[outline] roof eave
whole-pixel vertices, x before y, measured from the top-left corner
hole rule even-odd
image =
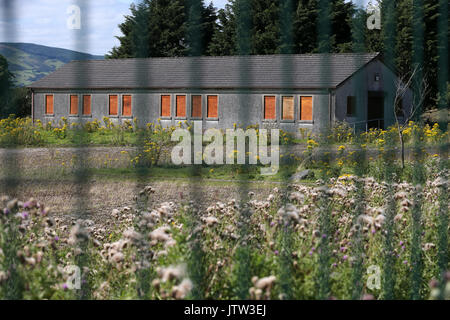
[[[58,88],[54,87],[44,87],[28,86],[27,88],[44,91],[45,90],[61,90],[59,91],[68,90],[158,90],[162,91],[167,90],[243,90],[247,91],[258,90],[280,90],[284,91],[307,90],[333,90],[337,89],[337,86],[313,87],[248,87],[82,87],[78,88],[70,87],[62,87]]]

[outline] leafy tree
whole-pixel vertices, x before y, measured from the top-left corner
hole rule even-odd
[[[149,17],[151,17],[151,3],[148,1],[144,1],[139,4],[134,17],[134,24],[132,29],[130,33],[130,40],[133,57],[140,58],[144,58],[150,56],[151,54],[150,50],[152,50],[150,43],[151,40],[149,31],[150,25]]]
[[[317,37],[318,24],[317,22],[318,16],[318,4],[317,0],[300,0],[296,12],[296,17],[294,23],[294,27],[295,51],[302,54],[307,53],[311,53],[317,50],[318,35]]]
[[[438,41],[438,23],[440,15],[440,2],[433,0],[400,0],[393,2],[389,0],[378,0],[377,5],[381,8],[382,16],[382,22],[381,31],[371,30],[366,30],[366,45],[369,51],[373,51],[381,52],[386,56],[392,58],[392,61],[385,61],[396,69],[397,74],[402,77],[410,74],[417,64],[423,65],[423,73],[417,75],[419,83],[426,74],[430,89],[423,104],[426,109],[431,109],[436,106],[439,98],[438,91],[438,81],[437,77],[438,73],[439,48]],[[393,12],[389,13],[390,6]]]
[[[328,47],[325,51],[338,52],[350,52],[352,49],[352,34],[351,29],[352,23],[352,19],[356,11],[354,5],[350,2],[346,2],[342,0],[322,1],[314,0],[300,0],[298,3],[294,25],[295,27],[295,33],[296,49],[297,53],[311,53],[319,51],[319,35],[325,39]],[[322,17],[323,21],[329,23],[327,30],[321,30],[322,27],[319,24],[319,17]]]
[[[138,15],[138,10],[142,10],[142,7],[138,8],[135,4],[131,4],[130,8],[131,14],[125,16],[125,21],[118,26],[123,35],[115,37],[119,40],[120,44],[119,46],[113,47],[110,53],[106,55],[106,58],[113,59],[126,58],[130,58],[134,57],[132,40],[131,35],[136,25],[135,17]]]
[[[206,7],[203,0],[188,0],[186,3],[187,31],[186,38],[187,50],[187,54],[196,56],[208,54],[210,45],[215,31],[218,26],[217,23],[217,11],[212,2]]]
[[[8,67],[8,63],[5,57],[0,54],[0,117],[8,117],[9,113],[13,113],[13,107],[11,103],[11,92],[13,76],[11,72],[9,71]]]
[[[278,53],[281,44],[280,37],[280,2],[276,0],[252,0],[252,24],[251,28],[252,42],[252,54],[271,54]]]
[[[29,116],[31,116],[31,90],[28,88],[23,87],[13,88],[11,102],[14,107],[14,112],[13,112],[16,116],[21,118]]]
[[[294,23],[296,15],[296,9],[298,5],[298,0],[288,0],[284,1],[281,1],[280,10],[280,53],[285,54],[289,54],[294,53],[295,44],[294,41]]]
[[[123,35],[118,37],[120,45],[113,48],[106,58],[155,57],[167,57],[204,54],[208,52],[209,46],[216,28],[217,14],[212,2],[206,7],[203,0],[146,0],[137,5],[133,4],[130,7],[130,15],[125,16],[125,21],[119,27]]]
[[[397,33],[396,46],[396,61],[397,72],[401,75],[405,75],[409,72],[411,68],[413,48],[413,36],[412,31],[413,5],[413,0],[401,0],[397,2],[396,14],[397,28],[396,35]]]
[[[185,41],[186,31],[186,18],[185,5],[184,1],[178,0],[151,0],[149,10],[150,15],[149,20],[148,38],[149,44],[149,56],[156,57],[165,57],[182,56],[186,54],[186,45]]]
[[[236,37],[235,18],[231,4],[226,4],[224,9],[220,9],[218,12],[218,22],[212,36],[210,45],[208,49],[208,54],[213,56],[234,55],[236,52]]]
[[[319,5],[318,0],[291,0],[287,1],[253,0],[232,0],[225,8],[219,11],[219,21],[218,28],[215,32],[210,50],[210,54],[221,55],[235,54],[237,52],[231,48],[239,46],[239,42],[250,45],[249,54],[301,53],[318,52],[318,27]],[[329,3],[330,35],[329,40],[332,52],[345,52],[351,50],[351,20],[354,13],[354,7],[352,3],[347,3],[343,0],[334,0]],[[246,27],[237,18],[240,11],[244,10],[247,4],[249,8],[247,13],[241,15],[245,21]],[[240,33],[247,32],[247,34],[238,36],[238,29]]]
[[[365,45],[367,52],[383,52],[383,47],[382,34],[381,29],[369,29],[364,26],[365,36]],[[375,12],[370,11],[368,8],[379,8],[380,4],[380,0],[375,3],[369,1],[368,7],[364,9],[360,9],[360,14],[364,16],[364,22]]]
[[[218,26],[214,34],[209,51],[210,54],[215,55],[252,54],[272,54],[280,52],[281,41],[280,18],[280,1],[262,0],[232,0],[223,9],[219,10],[218,19],[219,19]]]
[[[430,107],[429,108],[437,106],[438,98],[438,62],[439,58],[438,47],[438,22],[440,14],[439,13],[439,1],[431,0],[423,0],[424,12],[424,71],[428,76],[430,84],[430,93],[425,100],[425,105]]]
[[[216,29],[218,28],[218,24],[217,21],[218,19],[217,8],[215,8],[212,2],[207,6],[204,6],[202,11],[202,20],[203,18],[202,24],[204,40],[204,49],[208,54],[208,49],[212,42],[212,39]]]
[[[333,52],[351,52],[352,48],[352,35],[351,31],[352,27],[352,18],[355,13],[355,8],[352,2],[347,2],[344,0],[332,0],[331,3],[331,29],[333,48]]]

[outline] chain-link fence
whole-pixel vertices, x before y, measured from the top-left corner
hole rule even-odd
[[[0,125],[1,160],[0,211],[0,296],[5,299],[332,299],[413,299],[444,298],[449,286],[448,235],[448,1],[380,1],[376,7],[362,10],[363,2],[357,0],[346,22],[337,14],[346,1],[234,1],[229,4],[234,14],[228,27],[232,24],[233,58],[214,60],[205,44],[205,5],[201,0],[178,1],[177,16],[165,16],[160,25],[184,18],[182,42],[183,58],[158,58],[154,43],[148,40],[155,24],[148,19],[151,10],[161,10],[167,2],[142,0],[134,9],[129,39],[133,54],[120,72],[131,74],[130,82],[110,87],[94,81],[109,81],[97,74],[122,62],[110,59],[105,69],[95,67],[102,60],[76,63],[71,81],[73,88],[31,88],[32,119],[5,118]],[[91,52],[92,2],[79,0],[70,4],[76,27],[69,32],[77,52]],[[255,68],[255,42],[268,43],[269,26],[276,26],[277,49],[271,53],[279,75],[267,74],[263,80],[277,79],[267,86],[255,87],[261,75]],[[14,21],[21,15],[15,1],[3,1],[1,10],[3,39],[9,44],[19,38]],[[182,87],[170,86],[176,78],[168,76],[167,86],[153,87],[157,68],[168,64],[171,70],[187,76]],[[190,161],[178,166],[173,162],[176,132],[189,142],[182,155]],[[217,70],[213,62],[234,64],[228,75],[218,77],[224,86],[206,83]],[[2,107],[10,114],[20,114],[7,93],[15,89],[2,81]],[[364,55],[374,47],[375,37],[383,53],[374,56],[381,67],[372,71]],[[296,63],[307,56],[317,57],[317,72],[298,69]],[[300,72],[317,76],[317,86],[297,87]],[[295,32],[312,16],[316,17],[314,35]],[[262,163],[264,156],[280,162],[272,175],[261,174],[270,162]],[[437,125],[426,124],[423,116],[434,102]],[[343,23],[349,24],[350,43],[339,43]],[[236,134],[240,127],[245,147],[239,152],[239,137],[225,135],[227,128]],[[333,86],[342,68],[355,71]],[[307,37],[315,37],[317,46],[310,52],[305,48]],[[335,65],[335,56],[346,56],[344,67]],[[102,119],[93,119],[101,105],[106,100]],[[273,24],[268,10],[275,7],[277,23]],[[346,83],[345,102],[337,92]],[[59,103],[66,105],[62,117],[56,111]],[[13,51],[8,59],[20,62],[20,58]],[[410,30],[398,28],[407,25],[400,19],[409,19]],[[406,45],[403,41],[405,31],[412,34]],[[42,201],[61,206],[50,210]],[[214,151],[208,154],[208,143],[215,143]],[[409,72],[404,72],[405,49]],[[237,77],[231,89],[226,82]],[[310,100],[312,116],[305,111]],[[160,38],[169,36],[159,29]],[[407,94],[412,96],[406,109]],[[232,138],[232,149],[225,148]],[[207,162],[208,155],[216,161]]]

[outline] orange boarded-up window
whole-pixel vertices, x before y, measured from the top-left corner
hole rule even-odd
[[[308,97],[304,96],[306,97],[301,97],[300,102],[300,110],[301,108],[300,116],[300,120],[307,121],[312,121],[313,119],[313,114],[312,116],[313,108],[313,99],[312,97]]]
[[[116,95],[110,95],[109,98],[109,115],[117,116],[118,114],[118,96]]]
[[[273,120],[277,119],[276,118],[276,100],[275,96],[268,96],[264,97],[264,119]]]
[[[207,99],[207,114],[208,118],[218,118],[218,96],[214,96],[208,96]]]
[[[131,116],[132,114],[132,99],[131,95],[123,95],[122,113],[123,116]]]
[[[202,96],[198,95],[193,95],[192,98],[192,117],[197,118],[201,118],[202,116]]]
[[[91,115],[91,96],[89,95],[84,95],[83,98],[83,115]]]
[[[178,95],[177,97],[176,95],[176,117],[186,117],[186,96],[182,95]]]
[[[282,100],[282,119],[285,120],[294,120],[294,97],[283,97]]]
[[[53,95],[46,95],[46,114],[53,114],[54,112],[54,99]]]
[[[164,117],[170,117],[171,115],[171,99],[170,95],[162,95],[161,98],[161,116]]]
[[[78,115],[78,95],[71,95],[70,98],[70,114],[73,115]]]

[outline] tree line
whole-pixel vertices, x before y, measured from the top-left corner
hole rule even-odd
[[[207,6],[203,0],[144,0],[139,5],[131,4],[130,13],[119,27],[123,35],[118,37],[120,45],[112,49],[106,58],[161,57],[200,55],[216,56],[245,54],[310,53],[318,51],[317,25],[320,11],[319,0],[230,0],[223,9],[217,10],[212,2]],[[330,42],[332,52],[350,52],[352,39],[351,28],[352,18],[356,10],[354,5],[343,0],[329,0],[331,11],[331,31]],[[243,44],[243,39],[248,42]]]
[[[427,0],[379,0],[368,5],[381,8],[381,29],[368,29],[366,25],[367,20],[372,13],[365,8],[357,7],[354,3],[343,0],[229,0],[223,9],[216,9],[212,3],[207,4],[202,0],[144,0],[139,5],[131,4],[130,13],[119,26],[122,35],[118,37],[119,45],[115,47],[107,54],[106,58],[159,57],[193,56],[253,55],[278,54],[288,53],[299,54],[326,52],[334,53],[363,52],[379,52],[391,58],[386,61],[401,76],[405,76],[413,70],[414,63],[421,63],[430,83],[430,93],[425,104],[430,108],[437,106],[440,98],[437,81],[439,53],[438,34],[438,25],[441,13],[439,7],[445,1]]]
[[[19,117],[23,117],[27,116],[31,114],[31,96],[29,91],[27,88],[19,87],[14,87],[13,83],[14,75],[9,71],[7,59],[0,54],[0,119],[7,117],[11,114],[13,114]]]

